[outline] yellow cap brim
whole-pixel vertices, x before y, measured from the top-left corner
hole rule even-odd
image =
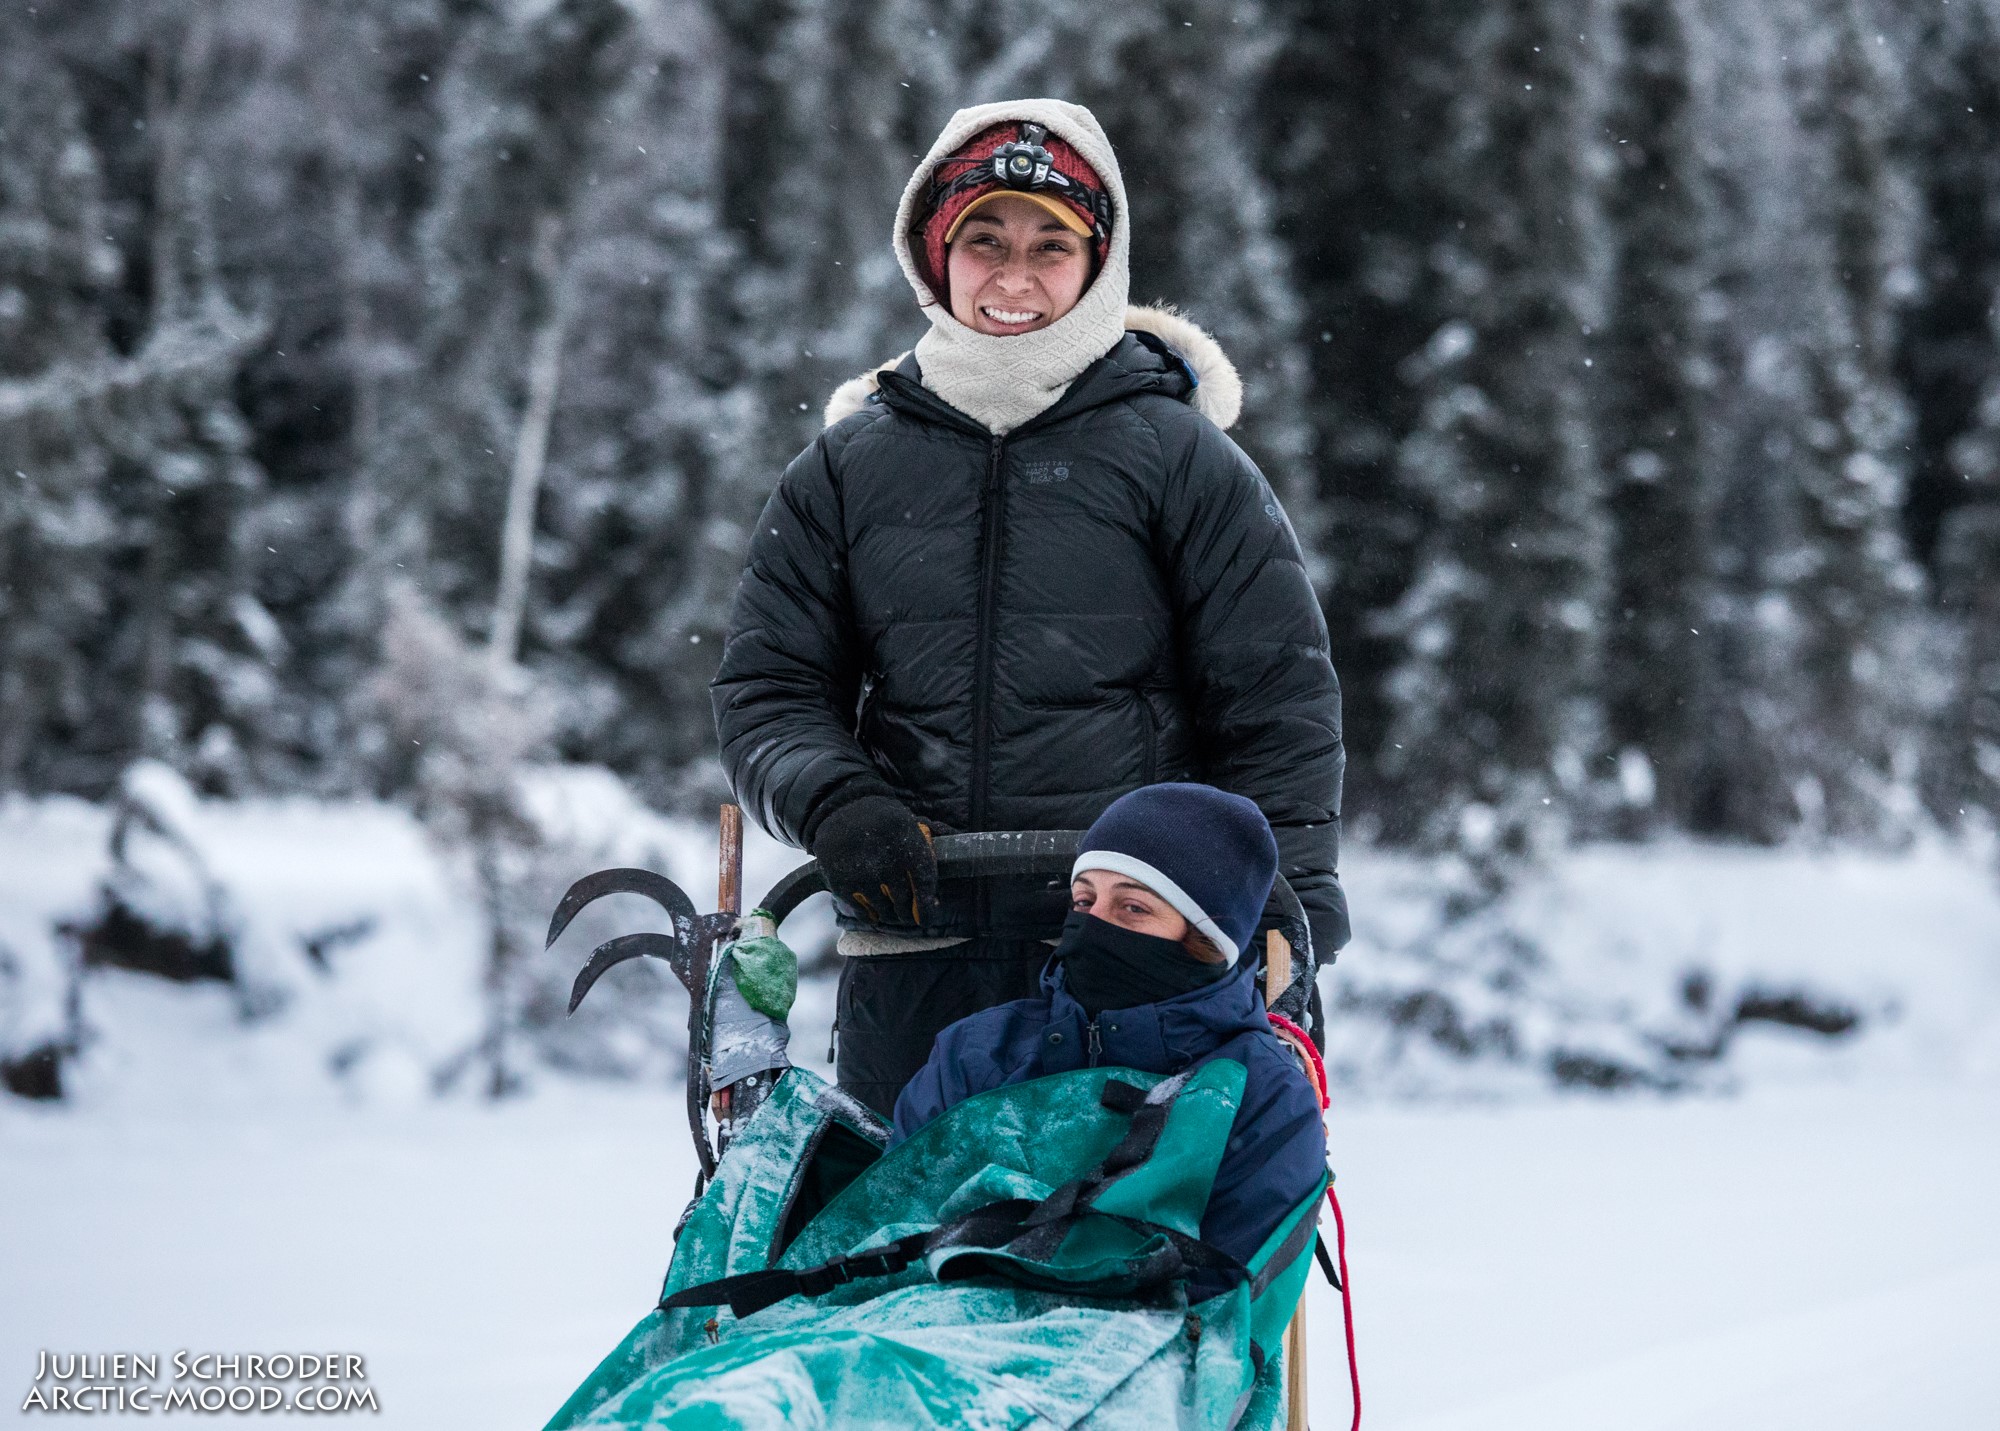
[[[967,219],[993,201],[1005,198],[1019,198],[1036,205],[1054,217],[1072,232],[1089,238],[1092,226],[1070,205],[1059,199],[1032,191],[999,188],[977,198],[957,216],[945,235],[945,242],[949,245]]]

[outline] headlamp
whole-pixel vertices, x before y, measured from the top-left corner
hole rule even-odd
[[[1026,190],[1037,190],[1047,186],[1065,189],[1075,188],[1065,176],[1054,170],[1052,156],[1042,142],[1047,131],[1040,125],[1022,124],[1020,139],[997,149],[990,158],[991,177],[1007,187]]]
[[[1108,192],[1086,186],[1054,168],[1054,158],[1045,145],[1047,126],[1023,121],[1016,141],[1001,145],[993,153],[950,180],[933,177],[928,211],[933,213],[957,193],[995,183],[1014,190],[1031,191],[1052,190],[1084,208],[1090,214],[1097,239],[1108,240],[1112,206]]]

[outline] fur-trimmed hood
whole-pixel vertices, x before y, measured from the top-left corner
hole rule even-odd
[[[1244,389],[1239,373],[1218,342],[1202,328],[1167,305],[1126,307],[1124,325],[1127,331],[1148,332],[1169,344],[1187,363],[1198,381],[1190,400],[1194,407],[1224,430],[1233,426],[1240,415]],[[879,373],[893,369],[909,355],[904,353],[839,385],[824,408],[824,424],[830,426],[862,410],[879,388]]]

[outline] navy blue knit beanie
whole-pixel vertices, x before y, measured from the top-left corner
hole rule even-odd
[[[1071,874],[1101,869],[1133,879],[1162,897],[1234,963],[1248,948],[1276,878],[1278,853],[1269,824],[1257,805],[1249,799],[1198,783],[1162,783],[1136,789],[1113,802],[1085,834]]]

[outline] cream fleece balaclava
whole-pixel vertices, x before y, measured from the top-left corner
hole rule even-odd
[[[907,185],[896,215],[893,244],[898,260],[931,326],[914,350],[925,387],[996,434],[1008,433],[1055,403],[1077,376],[1119,342],[1124,335],[1129,286],[1129,230],[1125,190],[1111,143],[1089,109],[1057,99],[1024,99],[960,109],[947,124]],[[1040,123],[1075,148],[1094,169],[1112,199],[1113,213],[1109,251],[1099,273],[1071,311],[1045,328],[1015,336],[983,335],[961,324],[923,280],[909,249],[909,230],[920,216],[933,168],[982,130],[1007,120]]]

